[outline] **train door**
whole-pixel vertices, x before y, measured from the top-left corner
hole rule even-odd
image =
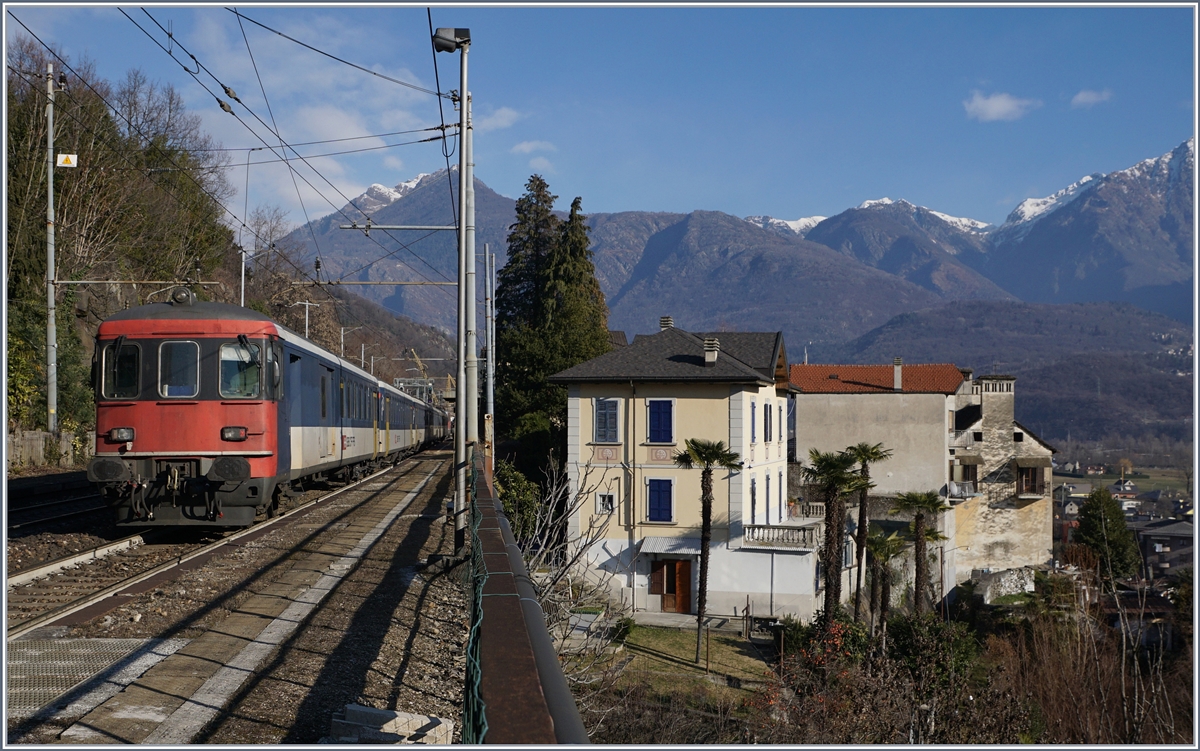
[[[306,422],[304,412],[304,387],[302,377],[302,356],[289,351],[287,358],[287,371],[284,383],[284,398],[288,415],[289,431],[288,438],[291,450],[290,469],[299,469],[306,466],[305,446]],[[313,458],[310,452],[308,459]]]
[[[369,392],[369,402],[372,412],[373,434],[373,459],[378,458],[380,451],[380,412],[382,401],[382,395],[375,386]]]
[[[320,459],[328,459],[336,456],[337,435],[338,431],[335,427],[335,414],[337,405],[334,396],[336,392],[336,382],[333,369],[322,364],[319,369],[320,381],[320,413],[319,432],[321,436]]]
[[[383,411],[384,421],[383,442],[383,451],[385,455],[390,454],[391,436],[391,414],[392,404],[390,396],[386,395],[383,398]]]

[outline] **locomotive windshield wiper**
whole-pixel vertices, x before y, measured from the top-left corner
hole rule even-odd
[[[257,353],[252,349],[247,336],[244,334],[238,334],[237,338],[242,347],[246,350],[250,359],[250,363],[257,367],[261,367]]]

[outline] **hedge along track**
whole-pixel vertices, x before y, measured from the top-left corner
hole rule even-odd
[[[7,641],[13,641],[37,629],[53,625],[57,621],[126,591],[140,583],[193,561],[199,564],[228,544],[251,535],[263,535],[276,524],[288,521],[345,492],[354,490],[394,469],[395,464],[281,514],[207,544],[198,543],[165,545],[152,555],[141,556],[165,561],[146,569],[143,562],[129,555],[129,563],[117,562],[109,558],[151,542],[151,534],[135,535],[15,575],[7,580]],[[123,572],[107,573],[80,567],[102,559],[108,560],[110,569],[139,569],[127,575]]]

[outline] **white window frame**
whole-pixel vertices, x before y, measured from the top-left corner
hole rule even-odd
[[[675,499],[677,494],[675,490],[675,478],[671,477],[644,477],[644,508],[643,515],[644,523],[654,525],[677,524],[677,506]],[[671,501],[671,514],[669,520],[651,520],[649,516],[649,489],[651,480],[658,481],[666,481],[670,483]]]
[[[678,433],[677,428],[677,423],[678,411],[676,398],[649,397],[645,399],[645,440],[648,445],[676,445]],[[653,402],[667,402],[671,403],[671,440],[666,442],[658,441],[652,441],[650,438],[650,404]]]
[[[593,443],[597,444],[612,445],[617,445],[621,443],[622,427],[622,422],[621,418],[622,406],[621,399],[614,397],[594,397],[592,400],[592,432]],[[615,415],[616,419],[615,438],[613,441],[601,440],[598,434],[598,410],[601,402],[612,402],[616,404]]]
[[[616,513],[618,501],[618,493],[612,490],[602,492],[598,491],[595,494],[595,515],[602,516],[612,515]],[[611,506],[607,509],[604,508],[604,504],[602,500],[605,496],[611,498]]]

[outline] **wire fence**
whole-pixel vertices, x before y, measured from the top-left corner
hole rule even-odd
[[[475,462],[468,461],[469,480],[468,484],[470,519],[470,565],[469,576],[473,591],[470,614],[470,631],[467,645],[462,740],[466,744],[483,744],[488,728],[485,705],[481,693],[480,636],[483,617],[483,590],[488,576],[478,535],[482,514],[477,503],[479,478]]]

